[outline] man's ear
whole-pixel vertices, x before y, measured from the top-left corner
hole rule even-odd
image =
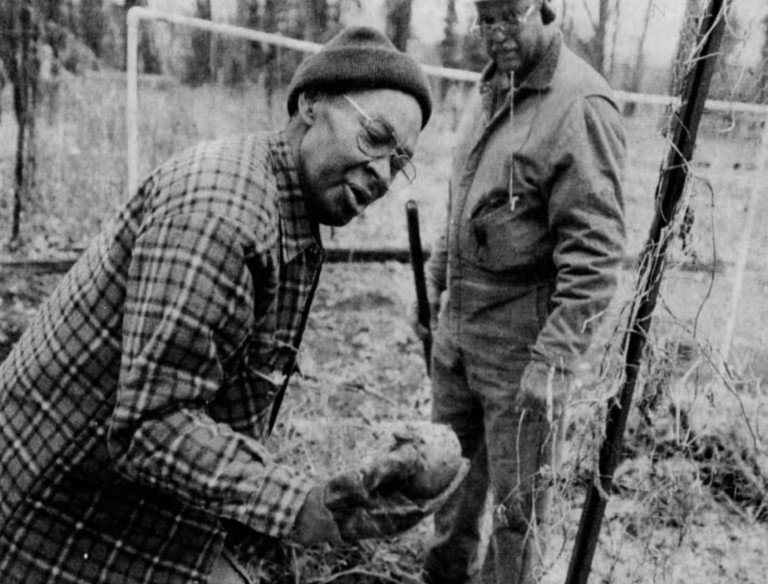
[[[316,112],[315,110],[318,99],[316,94],[306,92],[302,92],[299,96],[298,101],[298,112],[305,124],[310,126],[314,124],[316,117]]]

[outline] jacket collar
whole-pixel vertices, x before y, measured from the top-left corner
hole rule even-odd
[[[279,132],[268,137],[272,163],[272,167],[276,180],[278,192],[278,202],[280,214],[281,250],[283,262],[287,264],[310,247],[322,248],[319,232],[319,226],[310,216],[305,205],[305,196],[301,188],[296,158],[284,132]]]

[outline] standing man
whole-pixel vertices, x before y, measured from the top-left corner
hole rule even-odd
[[[242,136],[205,144],[178,155],[149,175],[133,198],[67,274],[0,368],[0,581],[4,584],[96,584],[247,583],[231,551],[251,548],[263,538],[286,539],[305,544],[343,542],[398,533],[419,521],[429,511],[416,506],[403,516],[381,519],[377,512],[388,500],[369,496],[381,482],[396,483],[414,471],[407,462],[386,459],[320,484],[295,469],[273,463],[263,444],[293,367],[323,258],[318,224],[343,226],[386,192],[396,175],[412,176],[411,155],[431,112],[430,91],[421,68],[377,31],[363,27],[344,30],[298,68],[288,92],[289,123],[279,133]]]
[[[621,185],[626,141],[619,113],[606,81],[565,46],[549,0],[476,0],[477,26],[490,58],[473,99],[468,104],[455,149],[450,186],[447,224],[427,267],[433,315],[439,310],[432,360],[433,420],[451,425],[473,465],[465,482],[435,517],[436,542],[425,562],[424,581],[434,584],[469,583],[478,552],[481,521],[489,488],[493,499],[493,523],[489,548],[482,569],[482,582],[504,584],[536,583],[543,550],[536,531],[546,522],[546,491],[541,470],[552,462],[560,436],[557,426],[575,365],[586,350],[595,327],[614,294],[625,234]]]

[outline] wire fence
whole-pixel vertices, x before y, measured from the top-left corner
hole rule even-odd
[[[724,322],[712,323],[713,330],[725,331],[718,344],[725,355],[730,354],[745,290],[745,278],[753,247],[761,244],[762,234],[755,234],[754,229],[762,212],[759,194],[768,170],[766,150],[768,142],[768,105],[708,99],[707,116],[697,150],[697,157],[690,189],[688,220],[696,219],[698,230],[682,237],[684,261],[698,271],[717,267],[727,270],[731,286],[730,298],[722,300],[729,308]],[[448,170],[450,136],[456,127],[466,93],[479,76],[473,72],[426,65],[425,70],[434,81],[440,101],[436,118],[421,140],[421,160],[428,159],[414,187],[390,199],[382,214],[393,221],[379,221],[364,216],[355,228],[345,234],[333,232],[338,243],[353,247],[361,242],[395,242],[403,248],[405,242],[398,216],[406,198],[416,198],[425,209],[421,212],[428,220],[426,241],[431,241],[442,219],[442,207]],[[141,23],[162,22],[172,26],[181,35],[197,30],[262,43],[298,56],[292,61],[298,63],[303,55],[319,51],[320,45],[260,31],[142,8],[132,8],[128,16],[128,59],[126,117],[128,178],[126,191],[134,192],[140,173],[158,161],[152,152],[168,153],[157,146],[156,133],[162,131],[148,114],[155,104],[139,105],[138,55]],[[680,103],[677,96],[640,94],[618,90],[615,96],[625,106],[632,104],[632,115],[626,119],[629,135],[630,166],[627,179],[628,209],[631,218],[629,240],[630,255],[636,254],[642,246],[653,211],[652,199],[660,165],[667,146],[663,132],[671,111]],[[196,106],[192,114],[199,124],[199,112],[207,109],[205,92],[211,88],[203,88],[192,101]],[[261,95],[269,95],[267,110],[283,102],[274,99],[273,92],[279,94],[282,88],[265,87],[262,80]],[[270,127],[278,125],[285,117],[272,111]],[[394,229],[394,233],[381,232],[386,223]],[[140,145],[139,136],[147,139]],[[146,94],[147,103],[154,98]]]

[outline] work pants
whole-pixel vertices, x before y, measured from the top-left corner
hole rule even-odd
[[[516,400],[521,376],[529,358],[526,351],[510,352],[495,339],[487,343],[475,338],[461,350],[444,331],[436,336],[432,363],[433,421],[448,424],[458,435],[464,454],[471,462],[471,470],[462,485],[443,508],[435,514],[435,546],[430,550],[425,566],[425,581],[434,584],[463,584],[478,580],[485,584],[531,584],[537,582],[543,558],[545,538],[543,534],[549,490],[539,471],[546,465],[552,465],[560,436],[547,419],[545,407],[537,411],[516,407]],[[490,541],[480,574],[476,574],[480,560],[481,528],[489,490],[492,497],[492,515]]]

